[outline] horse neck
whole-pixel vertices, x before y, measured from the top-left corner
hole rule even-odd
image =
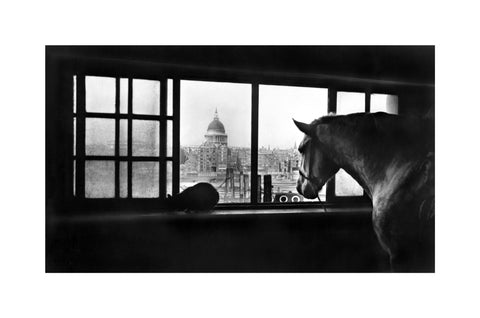
[[[410,157],[401,151],[400,147],[396,147],[395,142],[379,142],[375,135],[370,133],[365,134],[360,130],[346,129],[343,127],[340,129],[329,129],[329,132],[323,134],[322,143],[327,147],[332,159],[337,165],[348,173],[365,189],[370,197],[371,197],[387,184],[394,181],[401,182],[401,176],[396,172],[407,170],[407,167],[413,163]]]

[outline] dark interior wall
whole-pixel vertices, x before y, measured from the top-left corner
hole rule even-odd
[[[400,99],[400,109],[402,114],[417,116],[427,116],[434,117],[435,109],[434,105],[435,103],[435,92],[433,87],[417,87],[413,88],[408,88],[401,94]]]
[[[252,69],[263,76],[263,72],[298,73],[310,75],[323,74],[344,77],[402,82],[400,93],[400,111],[404,114],[423,115],[434,107],[434,47],[389,47],[382,49],[367,47],[340,48],[330,47],[269,47],[265,48],[253,47],[242,48],[234,47],[142,47],[138,48],[100,47],[49,47],[46,53],[46,270],[50,272],[64,271],[85,272],[97,271],[222,272],[242,271],[279,272],[311,271],[316,272],[354,272],[383,271],[387,269],[386,257],[377,242],[371,224],[371,214],[357,212],[332,214],[317,213],[256,215],[137,215],[143,211],[134,211],[135,216],[116,215],[112,210],[108,217],[71,217],[73,205],[69,198],[72,181],[71,168],[71,152],[72,128],[70,103],[72,99],[71,74],[78,65],[90,65],[90,60],[103,60],[93,63],[96,70],[103,71],[119,61],[136,68],[137,62],[141,62],[141,73],[148,75],[151,71],[148,63],[164,63],[174,65],[187,65],[205,69],[222,69],[223,75]]]
[[[240,272],[381,272],[388,271],[388,258],[379,245],[372,230],[369,212],[358,213],[322,214],[316,213],[221,215],[163,215],[83,218],[65,219],[52,226],[53,235],[47,246],[47,271],[58,272]]]
[[[49,54],[74,58],[100,58],[114,60],[135,61],[207,68],[268,72],[312,74],[327,74],[346,77],[429,84],[434,84],[434,46],[428,46],[156,46],[137,46],[133,47],[117,46],[72,46],[64,47],[48,47]]]

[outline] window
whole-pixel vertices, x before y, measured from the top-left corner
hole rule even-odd
[[[328,113],[328,90],[324,88],[260,85],[259,89],[258,162],[258,173],[260,177],[262,194],[261,202],[288,202],[317,201],[307,199],[297,193],[296,184],[299,174],[299,165],[301,158],[297,148],[303,137],[303,133],[299,131],[293,123],[292,118],[300,121],[309,122]],[[326,186],[320,191],[320,196],[324,201],[326,198]]]
[[[371,97],[370,112],[386,112],[392,114],[398,114],[398,96],[394,95],[382,94],[372,94]]]
[[[167,193],[166,184],[167,175],[171,175],[171,151],[167,154],[167,147],[161,147],[171,135],[167,130],[172,127],[172,116],[166,116],[167,105],[161,91],[166,91],[167,81],[128,78],[74,75],[73,80],[73,110],[74,130],[73,134],[74,184],[74,196],[80,198],[161,198]],[[172,144],[170,139],[168,145]]]
[[[328,82],[320,85],[277,83],[220,81],[161,77],[155,78],[79,75],[73,77],[73,197],[82,199],[154,199],[177,193],[198,182],[209,182],[219,191],[221,204],[250,204],[268,206],[286,203],[312,203],[318,200],[308,200],[297,193],[298,166],[301,161],[297,148],[303,137],[293,123],[291,118],[308,123],[331,112],[338,114],[384,111],[390,113],[398,113],[398,95],[332,89],[328,87]],[[364,196],[364,191],[345,171],[341,170],[318,194],[323,201],[331,202]]]
[[[180,191],[199,182],[209,182],[217,189],[220,195],[220,203],[250,203],[251,153],[251,85],[245,84],[195,81],[187,81],[181,80],[180,150],[183,158],[180,163]]]

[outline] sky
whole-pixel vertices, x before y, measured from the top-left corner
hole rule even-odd
[[[247,84],[192,81],[181,81],[181,145],[185,146],[202,144],[209,123],[213,120],[215,109],[218,110],[219,119],[224,125],[227,134],[228,134],[228,146],[250,147],[251,113],[251,85]],[[294,126],[292,119],[309,122],[327,113],[328,94],[327,89],[280,86],[260,85],[259,92],[259,146],[286,149],[299,144],[304,135]]]

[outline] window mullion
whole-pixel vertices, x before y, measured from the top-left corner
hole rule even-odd
[[[172,157],[173,161],[172,165],[172,194],[179,194],[180,182],[179,178],[180,176],[180,157],[179,159],[180,151],[180,79],[173,79],[173,152]]]
[[[127,110],[128,116],[127,145],[127,159],[128,157],[127,166],[127,197],[132,199],[132,118],[133,108],[132,103],[133,89],[132,78],[128,78],[128,112]]]
[[[336,114],[337,110],[337,89],[331,86],[328,90],[328,114],[332,113]],[[326,187],[326,201],[330,201],[331,202],[335,196],[335,175],[334,177],[330,179],[327,183]]]
[[[115,198],[119,198],[120,194],[120,179],[119,175],[120,175],[119,147],[120,127],[120,121],[119,117],[120,109],[120,78],[116,78],[115,99],[115,115],[116,113],[115,122],[115,189]]]
[[[79,198],[85,198],[85,77],[82,73],[82,75],[77,75],[77,86],[76,84],[77,91],[76,95],[77,99],[76,104],[76,110],[77,114],[76,119],[76,179],[76,196]]]
[[[260,202],[258,187],[259,187],[258,168],[258,132],[259,102],[259,83],[252,83],[252,95],[251,126],[252,128],[251,135],[251,192],[250,190],[251,202],[252,204],[256,204]]]
[[[371,92],[369,90],[365,92],[365,111],[366,113],[370,113],[371,96]]]
[[[167,79],[162,79],[160,83],[160,115],[162,119],[160,121],[160,134],[159,139],[160,143],[159,172],[159,198],[166,198],[166,183],[167,179],[166,174],[166,164],[167,136],[167,121],[165,116],[167,115]]]

